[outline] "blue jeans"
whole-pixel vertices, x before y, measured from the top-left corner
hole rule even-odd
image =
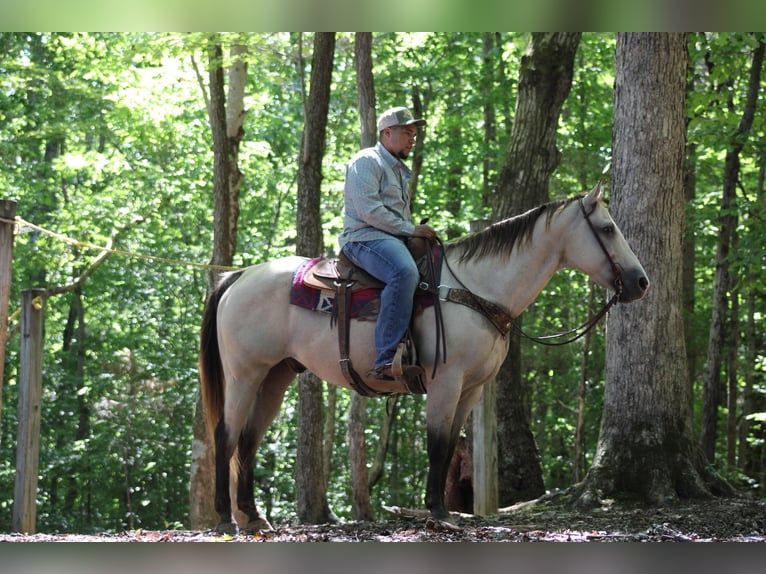
[[[376,351],[375,369],[392,362],[398,344],[404,337],[410,322],[413,309],[413,298],[418,285],[419,275],[418,269],[404,241],[393,237],[388,239],[354,242],[345,244],[342,250],[348,259],[371,275],[386,284],[381,294],[381,304],[376,326],[374,340]]]

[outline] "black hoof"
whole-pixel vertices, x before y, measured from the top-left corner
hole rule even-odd
[[[238,528],[236,524],[232,522],[221,522],[216,526],[215,531],[217,534],[224,535],[236,536],[238,533]]]
[[[255,534],[266,531],[272,531],[273,529],[271,524],[266,519],[262,517],[258,517],[257,519],[249,521],[246,526],[242,530],[247,534]]]

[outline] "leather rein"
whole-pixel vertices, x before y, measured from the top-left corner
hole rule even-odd
[[[588,333],[606,314],[618,300],[623,290],[622,269],[620,265],[613,260],[594,225],[590,219],[591,212],[587,213],[581,197],[579,203],[581,211],[600,247],[610,264],[615,275],[614,283],[615,293],[612,297],[597,314],[580,325],[565,332],[539,337],[530,336],[524,332],[508,311],[501,306],[471,292],[457,276],[450,266],[445,254],[444,263],[462,289],[447,288],[447,294],[443,300],[449,300],[466,305],[484,314],[503,337],[506,337],[511,326],[522,336],[536,343],[551,346],[561,346],[577,341]],[[575,335],[563,341],[551,341],[559,338]],[[444,247],[442,241],[438,240],[440,244]]]

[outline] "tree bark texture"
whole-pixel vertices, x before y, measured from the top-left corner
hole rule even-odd
[[[412,150],[412,157],[411,168],[412,174],[408,184],[408,192],[412,209],[413,216],[417,221],[416,208],[416,201],[419,179],[424,159],[425,137],[427,130],[427,126],[417,126],[417,138],[414,146]],[[424,106],[420,90],[414,86],[412,96],[412,102],[411,111],[414,117],[419,118],[424,118]]]
[[[549,197],[548,186],[549,177],[559,163],[560,155],[555,143],[559,114],[571,88],[575,54],[581,37],[581,33],[534,33],[521,63],[516,111],[505,161],[499,175],[493,208],[493,216],[496,221],[521,213],[547,201]],[[544,484],[539,452],[530,428],[531,418],[528,383],[521,377],[521,342],[518,334],[513,330],[509,336],[509,353],[497,377],[499,503],[501,507],[544,494]]]
[[[323,246],[320,207],[322,172],[322,161],[325,149],[325,142],[335,41],[335,33],[315,33],[309,92],[299,165],[296,255],[314,257],[322,254]],[[323,399],[322,382],[311,373],[305,372],[299,378],[298,443],[296,457],[296,487],[299,519],[305,523],[322,523],[330,521],[332,517],[327,501],[326,490],[327,483],[322,444]]]
[[[239,144],[244,134],[242,126],[244,119],[244,87],[246,83],[247,66],[242,57],[246,50],[240,46],[232,48],[233,61],[229,73],[228,102],[225,95],[222,47],[213,36],[208,47],[209,95],[206,99],[213,142],[214,162],[214,239],[213,252],[210,263],[215,266],[231,266],[236,249],[237,226],[240,211],[239,202],[240,191],[243,177],[238,165]],[[198,391],[193,426],[192,459],[190,477],[190,524],[193,529],[201,529],[214,526],[219,518],[214,509],[214,447],[206,425],[201,398]],[[214,288],[221,271],[211,267],[208,271],[208,294]]]
[[[750,415],[757,411],[756,405],[759,393],[755,391],[754,387],[758,372],[753,367],[756,363],[759,351],[762,347],[760,336],[756,334],[756,311],[757,307],[756,298],[760,298],[760,283],[758,279],[762,271],[756,266],[750,266],[745,272],[748,288],[745,296],[746,306],[746,315],[744,332],[745,366],[743,377],[745,382],[742,395],[743,403],[742,414],[738,426],[739,438],[737,461],[738,468],[744,471],[751,472],[757,467],[752,464],[752,453],[759,451],[748,440],[753,422]],[[766,150],[762,150],[758,160],[760,165],[756,193],[756,201],[749,216],[751,219],[755,213],[763,213],[766,208],[765,196],[766,168]],[[756,230],[756,236],[764,237],[763,219],[759,219],[760,234]],[[760,452],[766,452],[762,447]]]
[[[708,474],[705,458],[694,437],[688,392],[681,283],[684,218],[684,191],[686,35],[682,33],[621,34],[617,34],[616,71],[614,102],[612,214],[654,283],[647,297],[638,303],[615,306],[607,318],[606,381],[601,430],[595,459],[582,486],[578,503],[584,506],[596,505],[602,498],[629,494],[656,505],[679,497],[700,497],[724,491],[727,485]]]
[[[369,521],[374,519],[370,499],[369,473],[367,467],[365,431],[367,399],[353,391],[348,414],[348,436],[350,467],[353,496],[352,513],[355,519]],[[361,128],[360,147],[365,148],[374,146],[377,140],[376,101],[372,68],[372,32],[357,32],[355,36],[355,56],[359,114]]]
[[[695,307],[695,249],[696,241],[693,233],[686,233],[683,240],[682,299],[683,303],[686,344],[688,380],[689,388],[688,398],[692,403],[689,407],[693,409],[693,390],[697,374],[697,346],[694,342],[695,336],[695,329],[693,324]],[[697,148],[696,144],[687,144],[684,181],[684,199],[687,205],[694,201],[696,194],[696,164]]]
[[[495,219],[503,219],[532,208],[547,200],[549,178],[560,162],[560,153],[556,146],[556,136],[560,112],[571,88],[575,55],[581,38],[581,33],[533,33],[528,48],[521,61],[519,75],[517,104],[506,159],[498,178],[494,209]]]
[[[358,104],[361,130],[360,141],[360,147],[364,148],[374,146],[378,138],[376,102],[376,98],[372,68],[372,32],[356,32],[355,37],[355,51],[356,77],[358,96]]]
[[[741,120],[729,143],[724,165],[722,202],[718,220],[719,232],[716,255],[712,317],[708,342],[708,358],[706,366],[703,408],[700,435],[700,441],[704,452],[710,462],[714,463],[715,447],[717,434],[718,410],[722,402],[722,380],[721,376],[726,325],[728,309],[727,300],[730,280],[729,275],[730,267],[729,256],[738,218],[735,208],[736,192],[740,169],[740,153],[748,138],[754,119],[760,83],[761,70],[764,56],[764,43],[760,42],[753,55],[749,78],[748,92]]]

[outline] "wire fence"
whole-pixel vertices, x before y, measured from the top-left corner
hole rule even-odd
[[[224,271],[238,270],[237,267],[226,266],[186,261],[139,253],[97,245],[92,243],[72,238],[45,228],[25,220],[18,215],[11,219],[0,217],[0,223],[15,225],[14,236],[20,235],[22,228],[27,228],[42,233],[67,244],[81,248],[95,250],[105,253],[121,256],[145,260],[166,264]],[[20,307],[8,317],[8,324],[12,323],[19,315],[21,311]]]

